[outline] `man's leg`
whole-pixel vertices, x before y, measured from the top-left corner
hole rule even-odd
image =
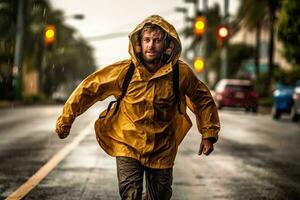
[[[116,158],[117,164],[117,172],[119,184],[119,192],[122,199],[123,200],[141,200],[143,187],[143,168],[139,161],[136,160],[132,158],[126,157],[118,157]]]
[[[168,200],[171,198],[172,194],[172,180],[173,182],[172,168],[168,169],[153,169],[147,168],[145,169],[146,175],[146,189],[147,187],[146,195],[146,199],[149,200]]]

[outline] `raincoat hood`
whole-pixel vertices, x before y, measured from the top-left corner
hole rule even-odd
[[[163,29],[168,35],[167,39],[170,41],[168,41],[168,45],[169,46],[165,47],[164,53],[169,57],[168,61],[169,63],[170,61],[173,66],[177,61],[179,59],[182,47],[181,44],[179,37],[174,27],[168,22],[160,16],[158,15],[154,15],[147,17],[144,21],[137,25],[137,26],[129,35],[129,53],[131,57],[134,64],[137,65],[140,63],[139,54],[141,54],[142,50],[139,36],[143,28],[146,24],[153,24],[157,25]]]

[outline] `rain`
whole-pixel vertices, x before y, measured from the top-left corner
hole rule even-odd
[[[158,151],[148,154],[161,153],[173,145],[176,158],[173,164],[172,200],[257,199],[300,199],[300,154],[298,148],[300,140],[300,67],[299,33],[296,25],[300,23],[299,1],[203,0],[172,0],[156,1],[134,0],[121,1],[67,0],[0,0],[0,199],[78,199],[82,200],[97,199],[120,199],[116,158],[108,155],[107,151],[113,148],[113,144],[102,144],[95,132],[95,121],[105,114],[111,101],[120,100],[117,118],[105,117],[103,123],[112,123],[110,130],[112,134],[122,125],[120,136],[113,135],[115,142],[123,143],[131,134],[137,134],[134,144],[130,149],[140,155],[135,147],[142,144],[146,148],[162,146]],[[134,49],[135,59],[130,53],[130,34],[142,20],[152,15],[159,15],[174,26],[181,43],[181,51],[178,58],[199,81],[189,85],[180,80],[186,76],[179,67],[179,100],[185,119],[190,118],[192,126],[181,143],[174,139],[187,124],[180,124],[176,95],[176,89],[172,63],[168,63],[172,72],[161,75],[161,70],[151,72],[147,66],[145,53]],[[197,154],[204,139],[216,139],[212,130],[205,127],[215,113],[203,114],[211,107],[215,108],[220,120],[220,129],[217,140],[213,145],[213,150],[209,156]],[[122,99],[122,81],[109,82],[118,74],[125,75],[121,63],[130,63],[136,60],[135,72]],[[163,124],[170,124],[177,127],[171,134],[169,126],[156,130],[155,135],[150,132]],[[159,77],[167,82],[163,92],[157,89]],[[137,93],[135,88],[137,81],[148,83]],[[58,129],[67,130],[71,126],[68,136],[62,139]],[[114,74],[104,73],[115,65],[119,67]],[[205,85],[208,90],[195,90],[200,83]],[[59,124],[62,115],[70,124]],[[143,185],[143,194],[146,194],[147,187],[145,179]],[[113,116],[114,104],[107,116]],[[175,35],[169,35],[174,46]],[[151,143],[152,139],[160,137],[160,141]],[[141,123],[144,130],[135,130]],[[151,96],[152,91],[163,96]],[[147,106],[147,112],[137,115]],[[130,119],[132,123],[124,122],[124,118]],[[187,93],[194,88],[195,94]],[[138,41],[142,42],[142,32]],[[89,87],[81,89],[85,83]],[[76,120],[70,120],[76,114]],[[81,90],[80,96],[75,92]],[[164,45],[164,53],[168,52]]]

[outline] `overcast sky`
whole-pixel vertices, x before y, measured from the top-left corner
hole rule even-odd
[[[154,14],[158,14],[174,25],[178,32],[183,26],[183,14],[175,12],[175,7],[187,7],[189,10],[189,15],[192,16],[194,11],[191,4],[184,3],[184,0],[49,0],[54,8],[63,10],[66,16],[70,16],[73,14],[82,14],[86,17],[82,20],[76,20],[69,17],[66,18],[66,23],[77,29],[79,33],[82,37],[90,37],[104,35],[111,33],[120,32],[130,33],[138,23],[142,21],[147,17]],[[94,54],[96,61],[98,67],[109,64],[119,60],[129,58],[128,49],[128,37],[125,35],[122,37],[97,41],[90,41],[90,45],[94,48]],[[234,12],[238,6],[239,0],[231,0],[229,6],[230,12]],[[210,6],[217,2],[223,5],[224,0],[208,0]]]

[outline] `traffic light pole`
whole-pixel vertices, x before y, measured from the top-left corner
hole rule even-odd
[[[22,68],[23,48],[24,28],[24,0],[18,0],[17,22],[16,35],[15,47],[14,54],[13,73],[13,82],[15,97],[16,100],[22,100],[22,75],[23,71]]]
[[[227,54],[228,54],[227,51],[227,45],[225,44],[223,48],[221,50],[221,70],[222,68],[221,74],[221,78],[226,78],[228,77],[227,70],[228,66],[227,65],[227,59],[228,61]]]
[[[227,40],[224,44],[224,45],[221,50],[221,78],[228,78],[228,42]],[[224,14],[223,23],[226,24],[227,24],[228,14],[228,10],[229,0],[224,0]]]
[[[194,68],[196,67],[195,64],[196,58],[197,60],[200,56],[202,59],[202,68],[201,72],[198,72],[198,75],[201,81],[202,79],[205,83],[207,81],[203,80],[205,79],[204,72],[205,74],[205,62],[203,62],[203,56],[204,58],[205,54],[203,54],[203,52],[201,48],[200,42],[197,42],[196,46],[195,44],[194,53]],[[195,0],[194,3],[195,12],[195,16],[194,18],[198,17],[200,11],[199,6],[199,1],[201,0]],[[206,21],[204,17],[205,24],[204,22],[204,27],[206,30]],[[203,33],[204,32],[200,33],[203,34]],[[199,55],[202,54],[202,56]],[[197,32],[197,27],[196,30]],[[204,34],[205,36],[205,31]]]
[[[203,41],[203,57],[205,61],[205,65],[207,62],[207,56],[208,44],[208,40],[207,29],[204,34]],[[203,7],[205,18],[207,19],[207,15],[208,7],[207,0],[203,0]],[[203,74],[203,78],[204,82],[208,83],[208,73],[206,65],[204,68]],[[208,26],[207,20],[206,21],[206,26]]]

